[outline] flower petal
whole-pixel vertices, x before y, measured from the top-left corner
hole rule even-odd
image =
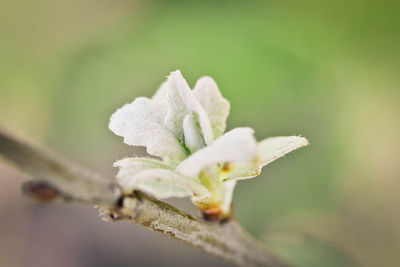
[[[168,91],[170,87],[168,83],[168,82],[164,81],[156,92],[151,99],[156,102],[158,103],[161,102],[166,102],[167,94],[168,96]]]
[[[193,195],[193,193],[189,190],[184,187],[179,186],[168,181],[161,180],[147,179],[149,180],[144,180],[137,184],[136,188],[142,191],[159,199],[164,199],[173,197],[180,198],[189,197]]]
[[[152,100],[144,97],[141,97],[136,99],[130,104],[125,105],[114,113],[111,117],[109,125],[109,128],[116,134],[124,137],[124,142],[129,145],[138,146],[146,146],[148,154],[161,157],[167,160],[180,161],[187,157],[187,154],[184,148],[171,131],[163,125],[163,119],[164,115],[162,109],[157,106]]]
[[[198,114],[201,131],[206,144],[210,144],[213,140],[213,134],[210,122],[205,111],[195,97],[189,86],[179,70],[178,71],[172,72],[168,78],[167,82],[169,87],[167,98],[168,108],[168,112],[164,122],[170,130],[181,140],[184,140],[183,122],[186,115],[192,112]]]
[[[186,115],[184,119],[183,126],[185,143],[186,147],[190,150],[191,154],[205,146],[205,142],[203,136],[201,135],[201,131],[200,127],[196,113],[191,113],[187,115]]]
[[[230,162],[242,162],[251,161],[257,156],[257,146],[256,141],[253,135],[254,131],[250,128],[236,128],[228,132],[216,140],[210,145],[196,152],[179,164],[176,170],[180,173],[186,176],[193,177],[197,176],[204,168],[212,164]]]
[[[206,76],[200,78],[197,82],[193,90],[195,96],[202,106],[206,112],[210,121],[212,129],[214,134],[214,138],[217,138],[223,134],[225,130],[226,126],[226,120],[229,114],[230,108],[230,104],[221,94],[215,81],[210,77]]]
[[[258,162],[247,162],[245,163],[235,163],[231,164],[229,169],[221,173],[221,179],[224,181],[228,181],[244,179],[252,178],[259,175],[261,170],[261,169],[257,163]]]
[[[261,163],[261,167],[266,165],[292,151],[301,147],[308,145],[308,141],[306,138],[298,136],[282,136],[278,137],[274,137],[265,139],[259,142],[258,146],[259,154],[259,159]]]
[[[236,183],[236,181],[235,180],[231,180],[229,181],[223,182],[221,186],[223,187],[223,191],[222,200],[221,209],[224,214],[229,214],[231,210],[231,206],[233,195],[234,190]]]
[[[196,179],[183,176],[170,169],[172,167],[161,162],[155,159],[135,158],[126,158],[115,163],[114,166],[119,167],[120,170],[117,176],[117,182],[124,192],[129,193],[136,189],[141,190],[158,198],[181,197],[191,196],[195,198],[200,199],[209,197],[210,192]]]
[[[307,139],[303,137],[293,136],[288,136],[286,137],[282,136],[280,137],[276,137],[268,138],[263,140],[258,143],[258,158],[257,162],[253,163],[246,163],[232,164],[232,168],[225,174],[224,181],[229,180],[248,179],[256,176],[260,174],[262,167],[298,148],[308,145]]]
[[[175,167],[157,159],[151,158],[137,157],[133,157],[131,158],[126,158],[116,161],[113,165],[114,167],[118,167],[119,169],[119,174],[117,175],[120,175],[124,176],[128,174],[130,175],[134,175],[144,170],[149,169],[155,168],[162,169],[168,169],[173,170],[174,168]]]
[[[170,87],[167,82],[163,82],[159,88],[156,92],[151,99],[153,101],[154,105],[156,105],[159,110],[163,115],[163,121],[168,111],[167,98],[168,92],[170,89]]]

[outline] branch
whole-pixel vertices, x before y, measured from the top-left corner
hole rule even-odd
[[[153,198],[139,191],[127,196],[122,196],[113,181],[92,173],[50,152],[24,141],[15,138],[0,129],[0,155],[15,165],[24,172],[31,175],[35,179],[24,184],[23,189],[26,194],[41,202],[47,202],[55,200],[68,201],[76,201],[99,206],[105,219],[111,221],[127,220],[181,241],[206,253],[217,257],[231,264],[238,266],[256,266],[283,267],[288,265],[261,246],[253,239],[233,220],[222,224],[208,223],[193,217],[168,204]]]
[[[0,154],[13,163],[22,171],[38,179],[45,181],[51,186],[57,188],[65,197],[76,201],[103,206],[113,206],[119,196],[118,190],[116,188],[111,179],[107,179],[71,163],[57,155],[51,152],[24,141],[14,138],[10,134],[6,134],[4,130],[0,129]]]

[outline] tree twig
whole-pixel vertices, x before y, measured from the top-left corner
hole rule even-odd
[[[112,179],[107,179],[68,162],[51,152],[16,138],[0,129],[0,155],[24,172],[36,179],[24,185],[24,192],[41,202],[47,202],[56,199],[76,201],[99,206],[105,219],[112,221],[127,220],[181,241],[206,253],[217,257],[233,265],[240,266],[258,266],[279,267],[290,266],[278,258],[259,244],[246,233],[242,229],[234,220],[222,224],[214,223],[208,223],[193,217],[168,204],[153,198],[139,191],[127,196],[122,196],[114,184]]]
[[[73,164],[53,153],[30,143],[16,138],[0,129],[0,154],[13,163],[22,171],[30,175],[34,178],[46,181],[49,185],[54,187],[66,196],[76,201],[98,205],[113,206],[119,196],[119,193],[111,179],[107,179],[89,171],[75,164]]]

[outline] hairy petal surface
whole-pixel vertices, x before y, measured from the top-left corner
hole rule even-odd
[[[294,150],[304,146],[308,145],[308,141],[306,138],[298,136],[289,136],[287,137],[283,136],[275,137],[267,138],[259,142],[258,147],[259,155],[259,159],[261,163],[261,167],[262,167],[277,159]]]
[[[184,140],[183,122],[187,114],[196,113],[198,118],[202,135],[206,144],[211,144],[214,138],[210,122],[206,113],[195,97],[193,93],[180,71],[175,71],[170,74],[167,83],[169,87],[167,97],[168,112],[164,122],[170,130],[181,140]]]
[[[236,181],[235,180],[231,180],[229,181],[223,182],[221,186],[223,187],[222,194],[222,200],[221,209],[224,214],[229,214],[229,213],[231,209],[231,205],[233,197],[234,190],[236,183]]]
[[[132,158],[128,158],[116,162],[114,166],[119,167],[120,170],[117,176],[117,182],[124,192],[129,193],[136,189],[137,190],[142,190],[158,198],[181,197],[186,197],[190,196],[199,199],[205,198],[209,197],[210,193],[198,180],[198,179],[186,177],[177,173],[171,169],[171,166],[167,165],[162,162],[155,159]]]
[[[157,168],[174,170],[174,166],[166,163],[157,159],[152,158],[140,157],[132,157],[130,158],[126,158],[119,160],[114,163],[114,167],[118,167],[120,169],[119,174],[125,175],[125,171],[127,174],[134,175],[141,171],[148,169]]]
[[[187,115],[186,115],[184,119],[183,126],[185,142],[186,147],[190,150],[191,154],[198,150],[204,147],[205,146],[205,142],[203,136],[202,136],[200,127],[196,113],[191,113]]]
[[[163,199],[175,197],[180,198],[190,197],[194,195],[190,190],[182,186],[177,185],[169,181],[161,180],[148,179],[144,180],[137,184],[136,188],[142,191],[159,199]]]
[[[180,173],[186,176],[193,177],[197,176],[204,168],[212,164],[228,162],[246,162],[251,161],[257,156],[257,144],[253,135],[254,131],[250,128],[235,128],[222,136],[216,140],[210,145],[196,152],[179,164],[176,170]]]
[[[168,92],[170,89],[170,88],[169,84],[165,81],[165,83],[164,81],[156,92],[151,99],[156,107],[159,109],[160,114],[162,114],[163,119],[161,120],[165,121],[164,120],[167,115],[168,109],[168,105],[167,100]]]
[[[223,134],[225,130],[226,126],[226,120],[229,114],[230,110],[230,104],[221,94],[215,81],[209,76],[205,76],[200,78],[197,82],[193,90],[195,96],[202,106],[206,112],[210,121],[214,136],[214,138],[217,138]]]
[[[163,121],[164,114],[162,109],[157,106],[152,100],[144,97],[141,97],[136,99],[130,104],[125,105],[114,113],[111,117],[109,125],[110,130],[116,134],[123,137],[126,144],[136,146],[146,146],[148,154],[161,157],[167,160],[180,161],[187,157],[187,154],[185,149],[170,130],[164,126]]]
[[[119,168],[117,182],[123,193],[130,193],[134,190],[140,190],[161,199],[173,197],[191,197],[192,202],[200,208],[204,217],[213,220],[221,220],[230,216],[232,197],[237,180],[255,177],[261,172],[262,167],[292,151],[309,143],[305,138],[295,136],[267,138],[258,143],[253,135],[254,131],[250,128],[236,128],[224,134],[227,119],[230,109],[230,104],[221,94],[215,81],[210,76],[203,77],[198,80],[192,91],[179,70],[171,73],[152,98],[141,97],[117,110],[110,119],[109,127],[114,133],[123,137],[126,144],[146,147],[148,154],[162,158],[141,157],[137,156],[117,161],[114,165]]]
[[[297,136],[281,136],[279,137],[274,137],[268,138],[263,140],[258,143],[258,157],[256,162],[250,163],[246,163],[232,164],[231,170],[225,174],[224,180],[231,180],[246,179],[254,177],[260,174],[262,167],[268,164],[294,150],[309,144],[306,138]]]

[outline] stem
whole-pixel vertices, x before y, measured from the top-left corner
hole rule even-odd
[[[128,196],[122,196],[113,183],[111,179],[106,179],[90,172],[74,164],[68,163],[64,159],[34,145],[11,136],[0,129],[0,155],[15,165],[24,172],[36,178],[26,185],[24,191],[35,199],[48,201],[54,199],[66,201],[76,201],[99,206],[105,218],[112,221],[127,220],[144,226],[152,230],[181,241],[206,253],[217,257],[233,265],[240,266],[257,266],[280,267],[289,266],[263,247],[242,230],[240,226],[233,220],[222,224],[208,223],[193,217],[168,204],[153,198],[141,192],[137,192]],[[55,198],[56,194],[60,194],[61,198]]]

